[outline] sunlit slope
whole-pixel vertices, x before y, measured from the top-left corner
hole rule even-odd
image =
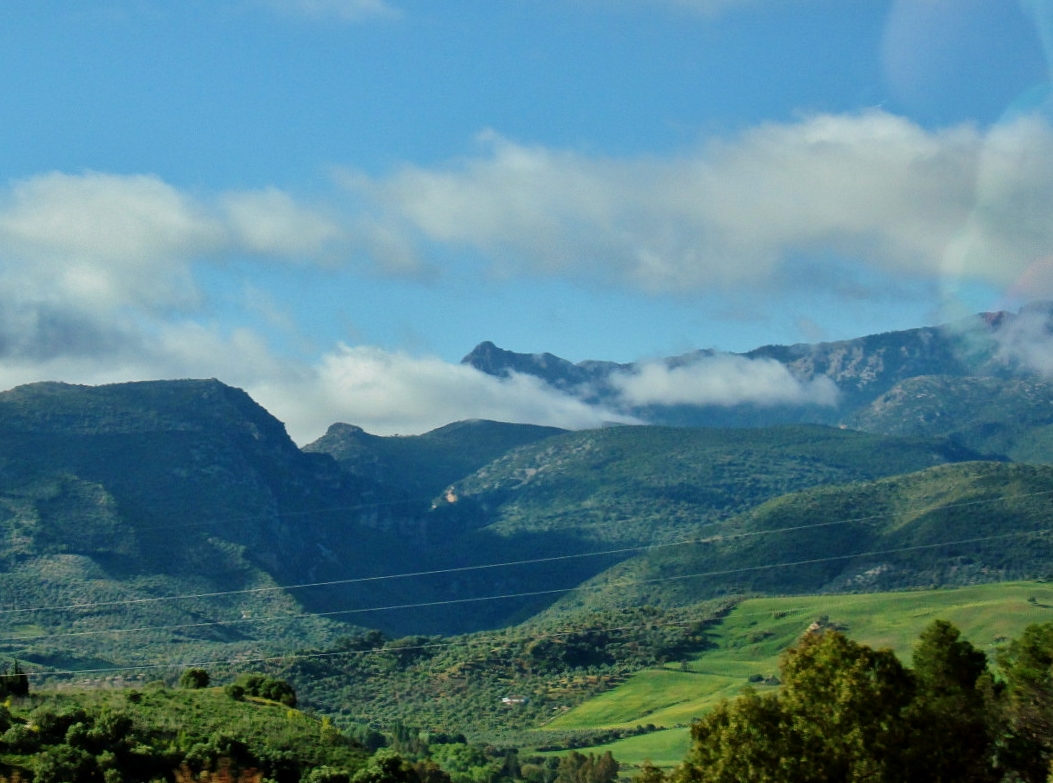
[[[936,465],[974,459],[979,455],[939,439],[888,437],[815,425],[746,429],[619,427],[562,434],[512,451],[453,485],[448,503],[435,510],[436,524],[449,517],[504,538],[542,534],[571,535],[577,540],[648,544],[678,537],[747,510],[771,498],[813,487],[874,479],[916,471]]]
[[[561,601],[551,611],[573,611],[589,605],[684,604],[724,593],[776,594],[900,589],[1043,577],[1053,571],[1049,513],[1053,505],[1053,467],[986,462],[942,466],[882,480],[815,489],[776,498],[726,523],[713,535],[687,539],[673,546],[652,549],[605,572],[588,586]]]
[[[940,375],[924,375],[904,380],[848,419],[849,426],[863,431],[893,435],[921,437],[943,436],[981,453],[1003,455],[1017,462],[1053,463],[1053,383],[1039,378],[959,377]]]
[[[843,630],[853,639],[875,647],[891,648],[907,663],[919,633],[935,619],[946,619],[960,628],[966,638],[992,656],[999,644],[1016,636],[1030,623],[1053,621],[1053,584],[1029,581],[944,589],[853,595],[830,595],[748,599],[739,604],[710,634],[714,648],[685,663],[669,663],[665,668],[640,672],[616,688],[601,694],[549,722],[547,729],[585,729],[627,727],[650,724],[674,728],[606,745],[623,762],[634,764],[649,758],[656,763],[676,763],[688,741],[686,725],[723,699],[733,697],[753,679],[755,688],[768,689],[763,680],[778,673],[779,656],[814,622],[823,621]]]

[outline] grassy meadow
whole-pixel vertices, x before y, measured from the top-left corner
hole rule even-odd
[[[681,760],[689,745],[688,724],[723,699],[733,697],[748,683],[751,676],[764,678],[778,673],[779,656],[815,621],[822,617],[855,640],[879,648],[891,648],[908,664],[916,638],[931,621],[942,618],[956,624],[969,641],[992,656],[999,645],[1018,635],[1029,624],[1053,621],[1053,582],[1015,582],[946,589],[871,594],[803,596],[743,600],[709,635],[715,647],[689,660],[634,674],[623,684],[565,712],[547,724],[546,729],[620,728],[651,724],[666,729],[625,739],[597,748],[601,752],[610,749],[622,764],[637,765],[648,759],[661,766],[671,766]],[[768,687],[761,681],[754,684],[759,691]]]

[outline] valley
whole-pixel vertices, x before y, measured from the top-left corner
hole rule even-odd
[[[993,660],[996,648],[1051,612],[1053,472],[1053,386],[972,340],[963,355],[959,329],[939,338],[927,332],[882,335],[846,345],[762,349],[764,359],[835,380],[842,392],[837,412],[760,406],[727,412],[729,426],[701,426],[713,409],[649,411],[654,422],[581,431],[479,420],[458,422],[420,435],[379,437],[341,422],[301,449],[281,423],[243,392],[216,380],[154,381],[91,387],[42,382],[0,393],[0,658],[20,662],[36,689],[143,689],[149,682],[174,684],[188,667],[202,667],[220,684],[253,670],[292,683],[303,707],[349,736],[456,736],[490,747],[559,754],[578,747],[611,753],[625,765],[674,765],[688,748],[687,726],[750,684],[761,692],[776,688],[780,656],[815,622],[909,660],[912,643],[932,619],[948,619]],[[487,373],[527,372],[596,404],[624,366],[512,356],[493,347],[465,359]]]

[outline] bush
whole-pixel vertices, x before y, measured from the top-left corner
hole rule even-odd
[[[278,702],[288,707],[295,707],[297,702],[296,693],[292,686],[284,680],[260,674],[247,674],[238,677],[233,685],[241,687],[244,695],[252,696]]]
[[[6,730],[0,737],[0,743],[11,753],[31,753],[37,751],[40,747],[40,739],[37,733],[33,731],[23,724],[17,723]]]
[[[207,671],[201,668],[191,668],[184,671],[181,676],[179,681],[180,687],[187,689],[200,689],[208,687],[210,680],[210,676]]]

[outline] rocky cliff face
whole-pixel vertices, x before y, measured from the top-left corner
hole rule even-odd
[[[1027,377],[1044,368],[1035,359],[1036,347],[1052,344],[1050,324],[1051,305],[1039,303],[1016,313],[985,313],[952,324],[894,332],[829,343],[765,346],[737,356],[750,361],[776,361],[802,383],[828,377],[840,393],[838,406],[800,404],[648,405],[627,406],[618,394],[617,374],[636,373],[640,366],[591,361],[574,364],[550,354],[522,354],[500,349],[488,342],[479,345],[461,361],[491,375],[506,376],[512,372],[534,375],[561,391],[592,403],[610,406],[657,424],[692,425],[759,426],[792,422],[843,423],[897,385],[918,376],[979,377]],[[664,360],[666,368],[688,368],[716,355],[711,351],[697,351]]]
[[[312,509],[363,509],[376,497],[373,483],[348,475],[327,455],[301,453],[278,421],[242,391],[212,380],[146,382],[90,387],[51,383],[25,386],[0,394],[0,501],[41,519],[41,530],[48,530],[53,519],[69,527],[69,516],[55,502],[73,491],[102,493],[108,500],[97,507],[118,517],[129,540],[122,546],[136,557],[122,568],[175,570],[191,567],[207,535],[247,548],[251,559],[278,576],[300,574],[324,543],[343,534],[331,513],[313,514]],[[74,537],[61,546],[92,557],[91,544]],[[341,521],[354,528],[356,513],[347,511]],[[91,528],[97,520],[84,518],[82,527]]]

